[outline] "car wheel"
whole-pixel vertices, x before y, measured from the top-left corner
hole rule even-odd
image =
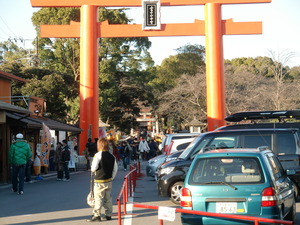
[[[295,221],[296,217],[296,203],[294,202],[292,207],[289,213],[286,215],[285,220]]]
[[[295,199],[297,200],[299,192],[298,186],[293,182],[295,188],[294,192],[295,190],[295,194],[296,198]]]
[[[183,182],[179,181],[179,182],[174,183],[171,188],[170,191],[170,199],[173,203],[178,204],[180,204],[181,191],[183,187]]]

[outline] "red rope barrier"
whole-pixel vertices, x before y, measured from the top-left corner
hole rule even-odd
[[[228,214],[224,214],[207,212],[198,211],[183,209],[176,208],[175,211],[177,212],[191,214],[206,216],[211,217],[227,218],[232,219],[242,220],[253,221],[255,225],[257,225],[260,223],[258,222],[271,223],[276,223],[281,224],[292,225],[293,223],[293,221],[280,220],[256,217],[239,215]],[[158,210],[159,208],[159,206],[155,206],[138,204],[133,204],[133,207],[144,208]]]

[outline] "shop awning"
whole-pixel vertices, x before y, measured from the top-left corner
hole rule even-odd
[[[2,101],[0,101],[0,110],[6,111],[15,112],[22,114],[33,114],[30,111],[21,107],[16,106]]]
[[[58,121],[43,117],[27,117],[23,115],[16,113],[6,112],[6,116],[15,120],[17,120],[26,124],[28,128],[41,129],[42,129],[42,124],[45,123],[51,130],[62,131],[72,132],[79,133],[83,130],[79,128],[72,125],[66,124]]]

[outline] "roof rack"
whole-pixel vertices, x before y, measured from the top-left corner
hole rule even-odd
[[[243,120],[252,120],[252,121],[256,120],[260,120],[277,119],[280,121],[282,121],[285,119],[300,119],[300,110],[283,110],[281,111],[256,111],[240,112],[232,114],[226,117],[225,120],[229,122],[239,122]]]

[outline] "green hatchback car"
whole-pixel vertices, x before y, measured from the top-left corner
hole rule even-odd
[[[287,173],[292,174],[296,172],[292,170],[288,170],[284,171],[279,161],[272,151],[265,148],[261,147],[256,149],[220,149],[198,154],[193,161],[184,182],[184,186],[181,196],[181,208],[186,209],[223,214],[229,214],[258,217],[272,219],[281,219],[295,221],[296,209],[294,185],[288,177]],[[245,224],[253,224],[254,222],[250,221],[203,216],[199,215],[182,213],[181,218],[183,224],[195,224],[199,225],[203,224],[216,225],[226,224],[230,225]]]

